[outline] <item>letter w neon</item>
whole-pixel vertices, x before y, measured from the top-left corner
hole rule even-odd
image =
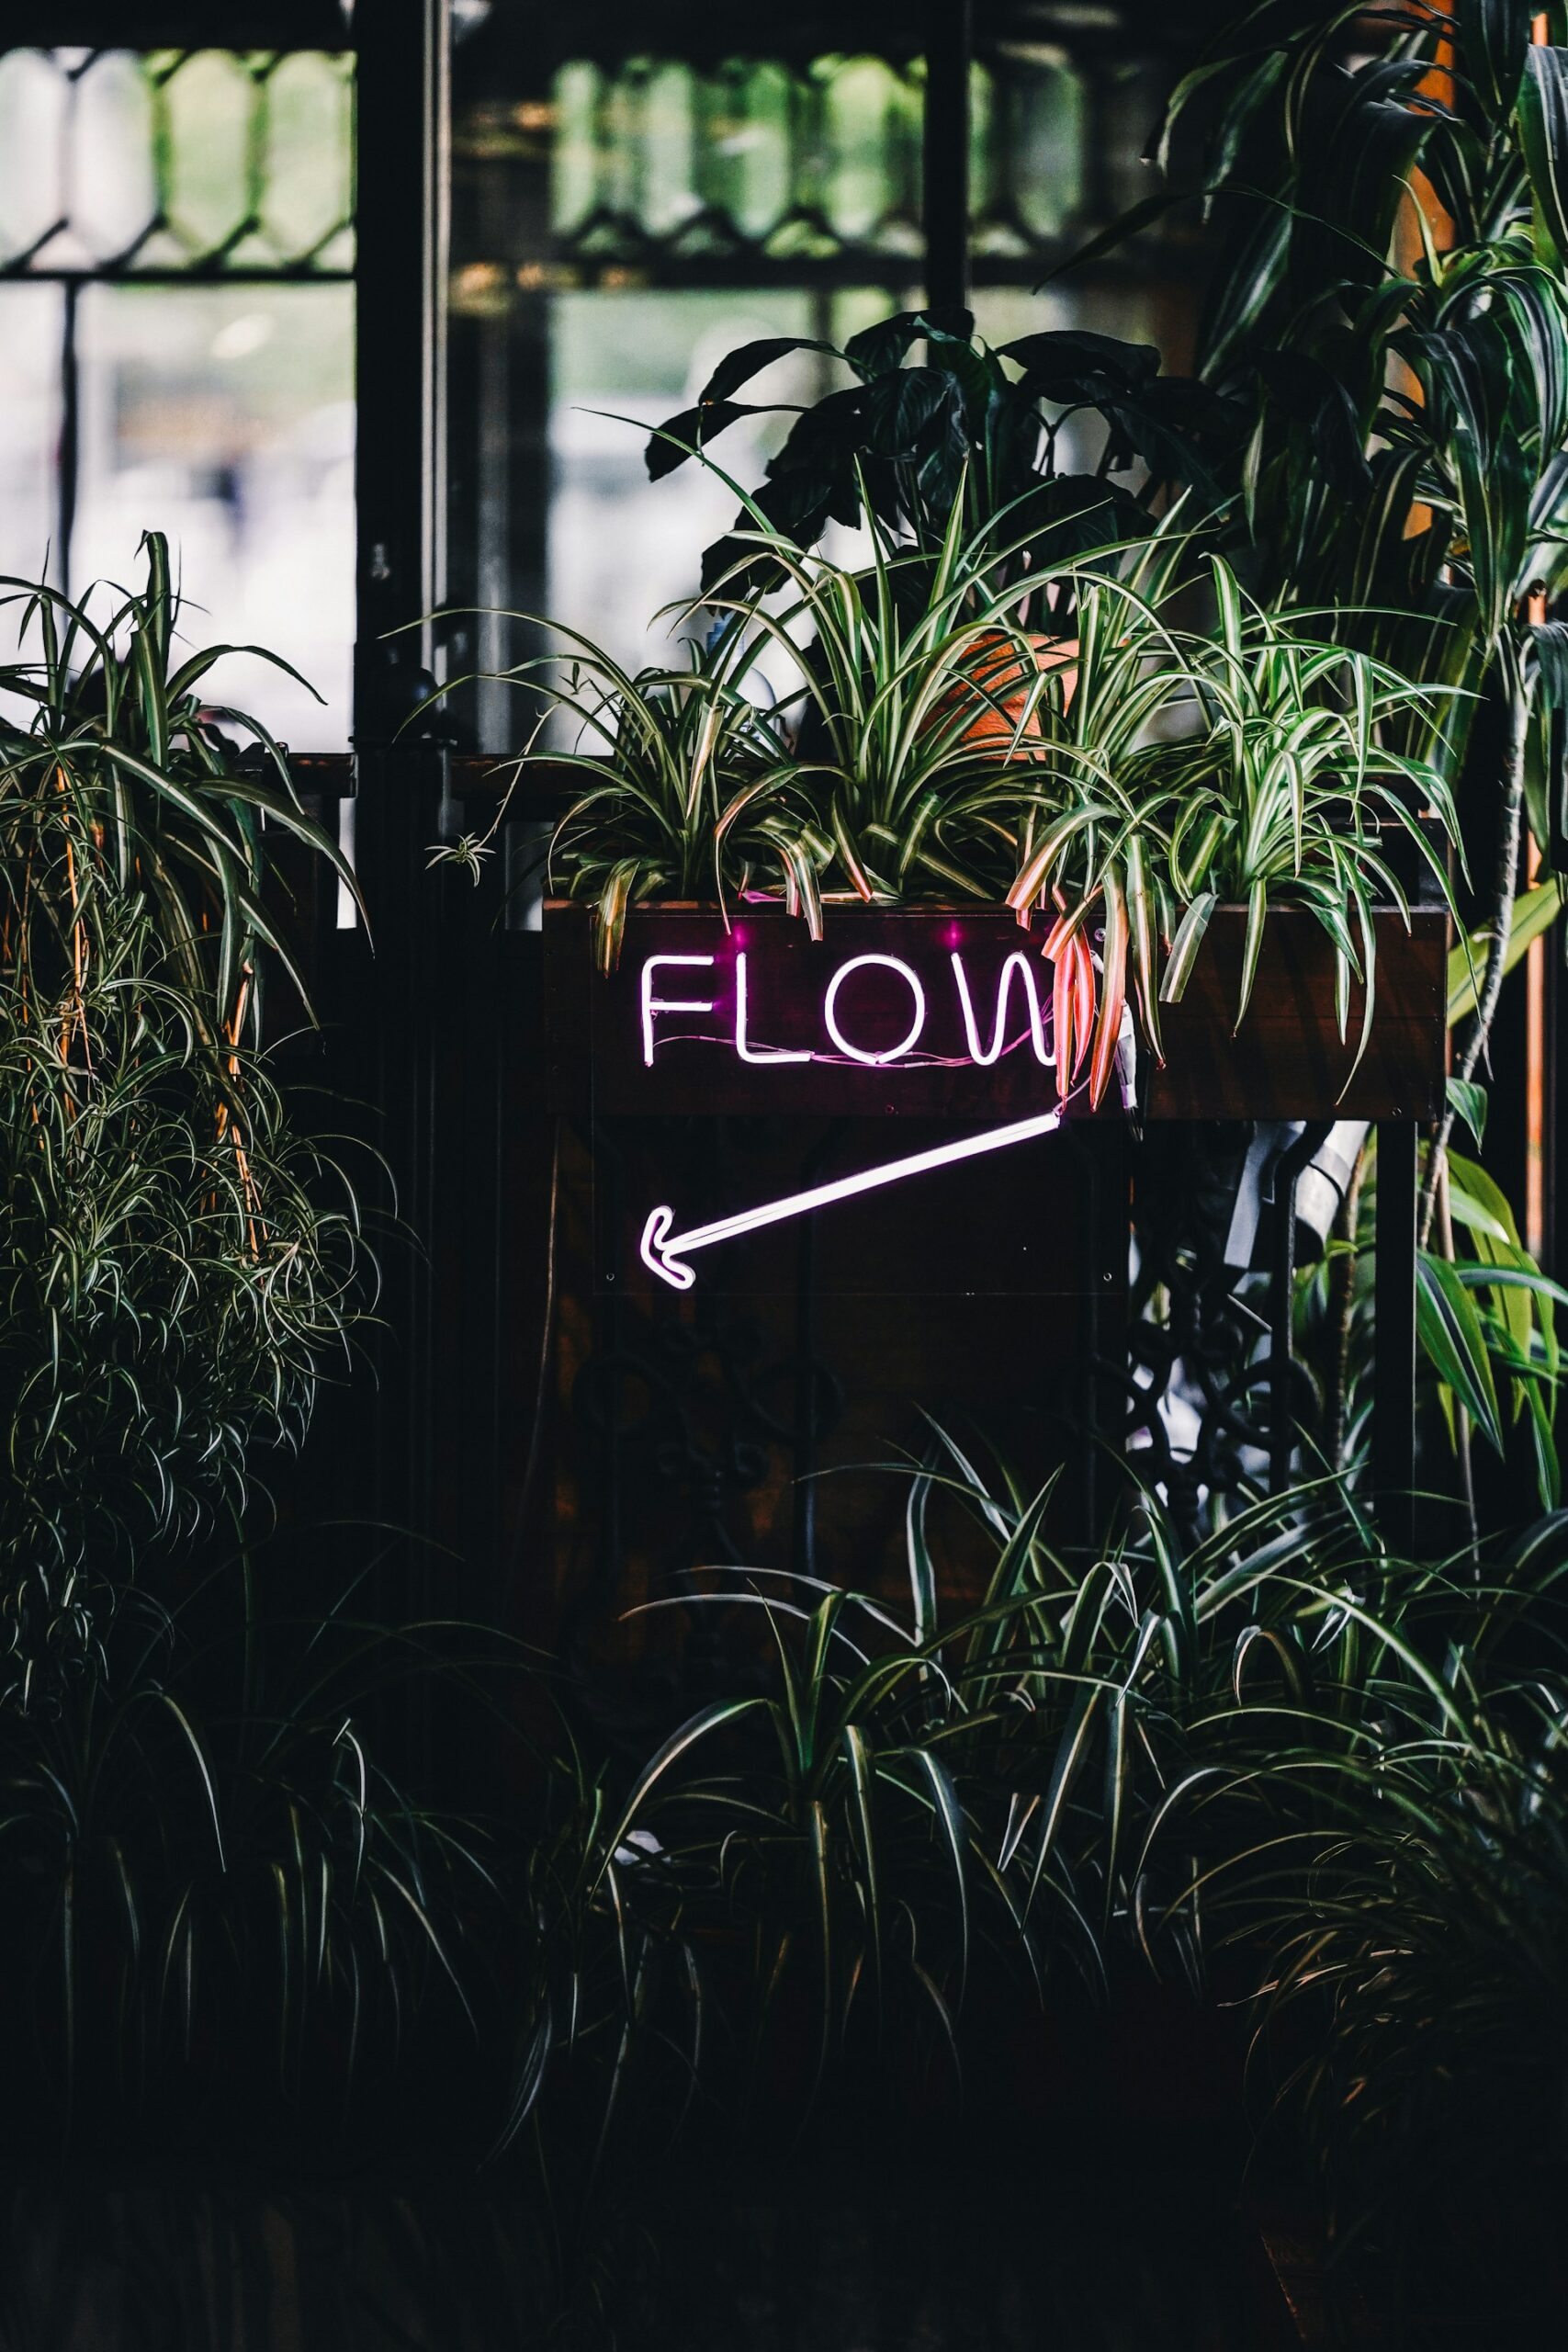
[[[1032,965],[1022,953],[1014,951],[1005,959],[998,979],[995,1027],[989,1051],[982,1049],[973,1001],[962,957],[956,951],[951,956],[970,1057],[979,1066],[989,1067],[998,1059],[1006,1042],[1006,1025],[1010,991],[1015,969],[1021,976],[1027,1004],[1032,1045],[1036,1059],[1043,1066],[1054,1067],[1055,1054],[1047,1049],[1042,1012]]]

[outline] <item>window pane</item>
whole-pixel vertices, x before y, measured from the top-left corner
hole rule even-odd
[[[57,528],[56,452],[60,427],[59,361],[62,327],[62,293],[56,286],[0,284],[0,571],[26,578],[42,577],[47,548]],[[0,658],[11,651],[14,629],[0,624]]]
[[[713,368],[731,348],[763,336],[812,335],[811,303],[804,293],[783,289],[757,294],[693,291],[568,293],[552,303],[551,448],[554,491],[550,514],[548,578],[552,616],[599,637],[622,659],[649,658],[650,616],[664,604],[696,588],[701,548],[732,520],[739,502],[716,475],[692,459],[675,479],[650,484],[644,464],[644,431],[694,401]],[[717,464],[750,487],[790,419],[748,418],[730,428],[712,452]],[[814,398],[821,367],[810,354],[779,362],[746,387],[748,401]]]
[[[177,272],[190,266],[344,271],[352,266],[352,59],[322,51],[0,51],[0,266],[114,275],[142,269]]]
[[[263,644],[291,661],[326,699],[324,708],[290,677],[250,659],[218,673],[217,695],[255,712],[299,750],[340,749],[347,740],[354,614],[354,398],[352,290],[346,286],[152,287],[124,283],[86,287],[80,299],[81,475],[72,569],[74,588],[97,576],[129,580],[143,529],[165,530],[193,608],[184,626],[190,640]]]

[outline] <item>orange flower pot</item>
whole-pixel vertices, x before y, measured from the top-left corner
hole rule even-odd
[[[958,738],[962,744],[994,751],[998,758],[1032,758],[1043,755],[1043,741],[1035,676],[1066,669],[1066,698],[1069,702],[1076,677],[1077,643],[1032,631],[1022,635],[1034,658],[1031,665],[1016,635],[998,628],[977,633],[964,666],[968,684],[955,684],[938,701],[937,713],[942,716],[964,705],[973,705],[973,715]]]

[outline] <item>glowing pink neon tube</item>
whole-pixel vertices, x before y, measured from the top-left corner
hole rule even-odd
[[[758,1228],[946,1165],[988,1153],[1051,1133],[1061,1124],[1061,1109],[1057,1109],[998,1128],[982,1131],[717,1220],[682,1234],[672,1234],[673,1210],[666,1204],[656,1207],[648,1216],[641,1238],[640,1255],[650,1271],[676,1289],[688,1290],[696,1279],[684,1256]]]

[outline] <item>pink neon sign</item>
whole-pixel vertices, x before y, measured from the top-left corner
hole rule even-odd
[[[698,1253],[766,1227],[1052,1133],[1077,1110],[1056,1066],[1052,967],[1042,944],[1005,911],[833,907],[821,938],[780,909],[744,906],[735,921],[699,906],[632,910],[620,960],[607,975],[599,969],[585,910],[554,910],[558,938],[576,940],[554,963],[553,1038],[558,1071],[589,1072],[594,1114],[900,1116],[941,1123],[921,1149],[886,1158],[868,1148],[877,1165],[678,1230],[675,1208],[661,1203],[642,1222],[639,1255],[653,1277],[679,1291],[692,1287]]]
[[[673,1233],[674,1211],[666,1204],[652,1209],[645,1223],[639,1246],[642,1261],[654,1274],[675,1289],[689,1290],[696,1278],[686,1260],[698,1251],[757,1229],[953,1163],[994,1152],[1050,1134],[1061,1124],[1058,1108],[1029,1119],[977,1133],[966,1134],[931,1148],[681,1232]]]
[[[927,982],[908,958],[882,952],[861,953],[833,963],[820,989],[817,1046],[783,1046],[758,1035],[759,1018],[748,950],[738,945],[729,958],[712,953],[662,951],[643,958],[637,986],[642,1064],[651,1070],[660,1046],[698,1042],[728,1046],[741,1062],[757,1068],[843,1061],[878,1069],[931,1062],[991,1069],[1004,1056],[1026,1046],[1041,1069],[1055,1069],[1055,1054],[1035,959],[1017,951],[1008,954],[994,977],[987,1044],[984,1037],[986,1005],[980,984],[956,945],[948,954],[956,1024],[966,1052],[942,1054],[922,1047],[933,1010]],[[719,1018],[726,966],[733,966],[729,1018],[723,1029],[692,1026]],[[860,975],[893,975],[893,989],[885,982],[871,1004]],[[1023,1025],[1010,1038],[1007,1021],[1016,996]],[[788,1009],[797,1023],[803,1009],[796,1002]],[[693,993],[700,972],[705,993]]]

